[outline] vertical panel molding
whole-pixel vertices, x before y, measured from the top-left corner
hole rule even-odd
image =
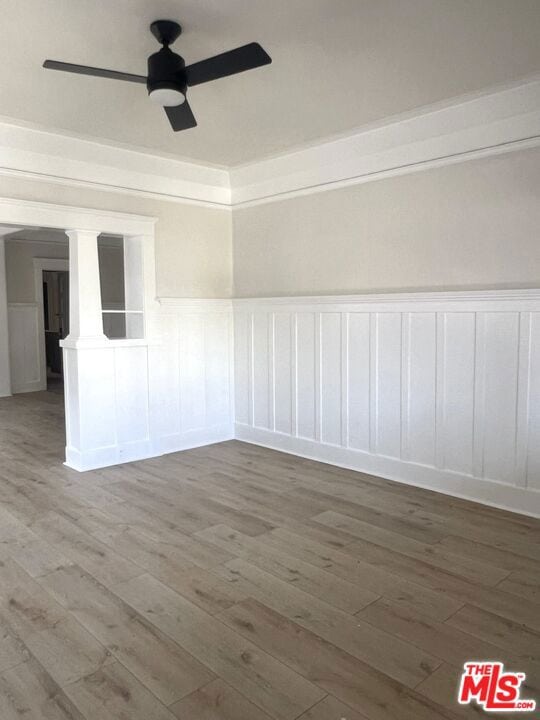
[[[245,390],[241,377],[237,390],[236,438],[518,512],[540,515],[540,290],[524,290],[291,298],[242,299],[234,301],[235,324],[242,328],[248,314],[259,336],[251,358],[246,357],[247,346],[241,330],[236,334],[235,359],[237,370],[252,363],[249,385],[254,398],[272,398],[272,422],[256,422],[245,413]]]

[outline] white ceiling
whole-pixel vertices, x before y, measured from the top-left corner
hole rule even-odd
[[[540,71],[540,0],[45,0],[2,0],[3,37],[0,46],[0,112],[3,116],[78,135],[136,146],[201,162],[231,166],[271,155],[435,102],[519,78]],[[173,134],[162,111],[148,100],[144,86],[42,70],[41,63],[46,58],[146,74],[146,57],[159,47],[147,28],[151,21],[163,17],[180,21],[185,31],[173,48],[190,63],[257,39],[273,58],[273,65],[191,89],[188,97],[199,123],[198,128]]]

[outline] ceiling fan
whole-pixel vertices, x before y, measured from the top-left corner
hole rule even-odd
[[[170,20],[157,20],[150,25],[151,32],[163,47],[148,58],[148,75],[144,76],[45,59],[44,68],[64,71],[73,73],[146,84],[150,98],[164,108],[173,130],[178,131],[194,127],[197,123],[186,98],[187,88],[272,63],[271,58],[258,43],[254,42],[196,63],[186,66],[183,58],[168,47],[178,38],[182,30],[179,24]]]

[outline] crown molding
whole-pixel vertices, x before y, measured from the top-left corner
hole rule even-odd
[[[21,199],[0,197],[0,216],[4,222],[24,228],[29,225],[46,228],[55,228],[74,229],[114,235],[154,236],[154,227],[157,221],[155,217],[104,210],[100,210],[47,203],[37,202]]]
[[[230,169],[233,207],[241,207],[359,183],[513,150],[540,145],[540,75],[519,82],[498,87],[489,92],[468,95],[394,118],[379,126],[371,126],[352,134],[279,156]]]
[[[67,135],[0,119],[0,174],[21,177],[126,194],[134,194],[155,199],[195,203],[213,206],[230,206],[230,188],[229,175],[226,169],[194,163],[172,158]]]
[[[6,243],[41,245],[48,247],[52,246],[64,246],[67,248],[69,240],[66,234],[64,238],[43,240],[45,239],[37,239],[26,237],[3,237]],[[100,242],[100,248],[105,248],[115,250],[122,252],[122,246],[120,245],[105,241],[101,237]],[[0,238],[2,237],[1,230],[0,231]]]
[[[225,168],[197,163],[133,148],[70,135],[0,118],[0,175],[19,177],[142,197],[227,209],[244,207],[361,183],[515,150],[540,146],[540,74],[522,80],[426,107],[361,128],[346,136],[336,137],[280,155],[237,167]]]

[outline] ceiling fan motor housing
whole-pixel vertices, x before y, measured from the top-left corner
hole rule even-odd
[[[182,93],[185,97],[187,86],[185,68],[185,62],[183,58],[172,51],[168,46],[165,46],[157,52],[151,55],[148,59],[148,63],[147,86],[149,94],[156,90],[166,89],[175,90]]]

